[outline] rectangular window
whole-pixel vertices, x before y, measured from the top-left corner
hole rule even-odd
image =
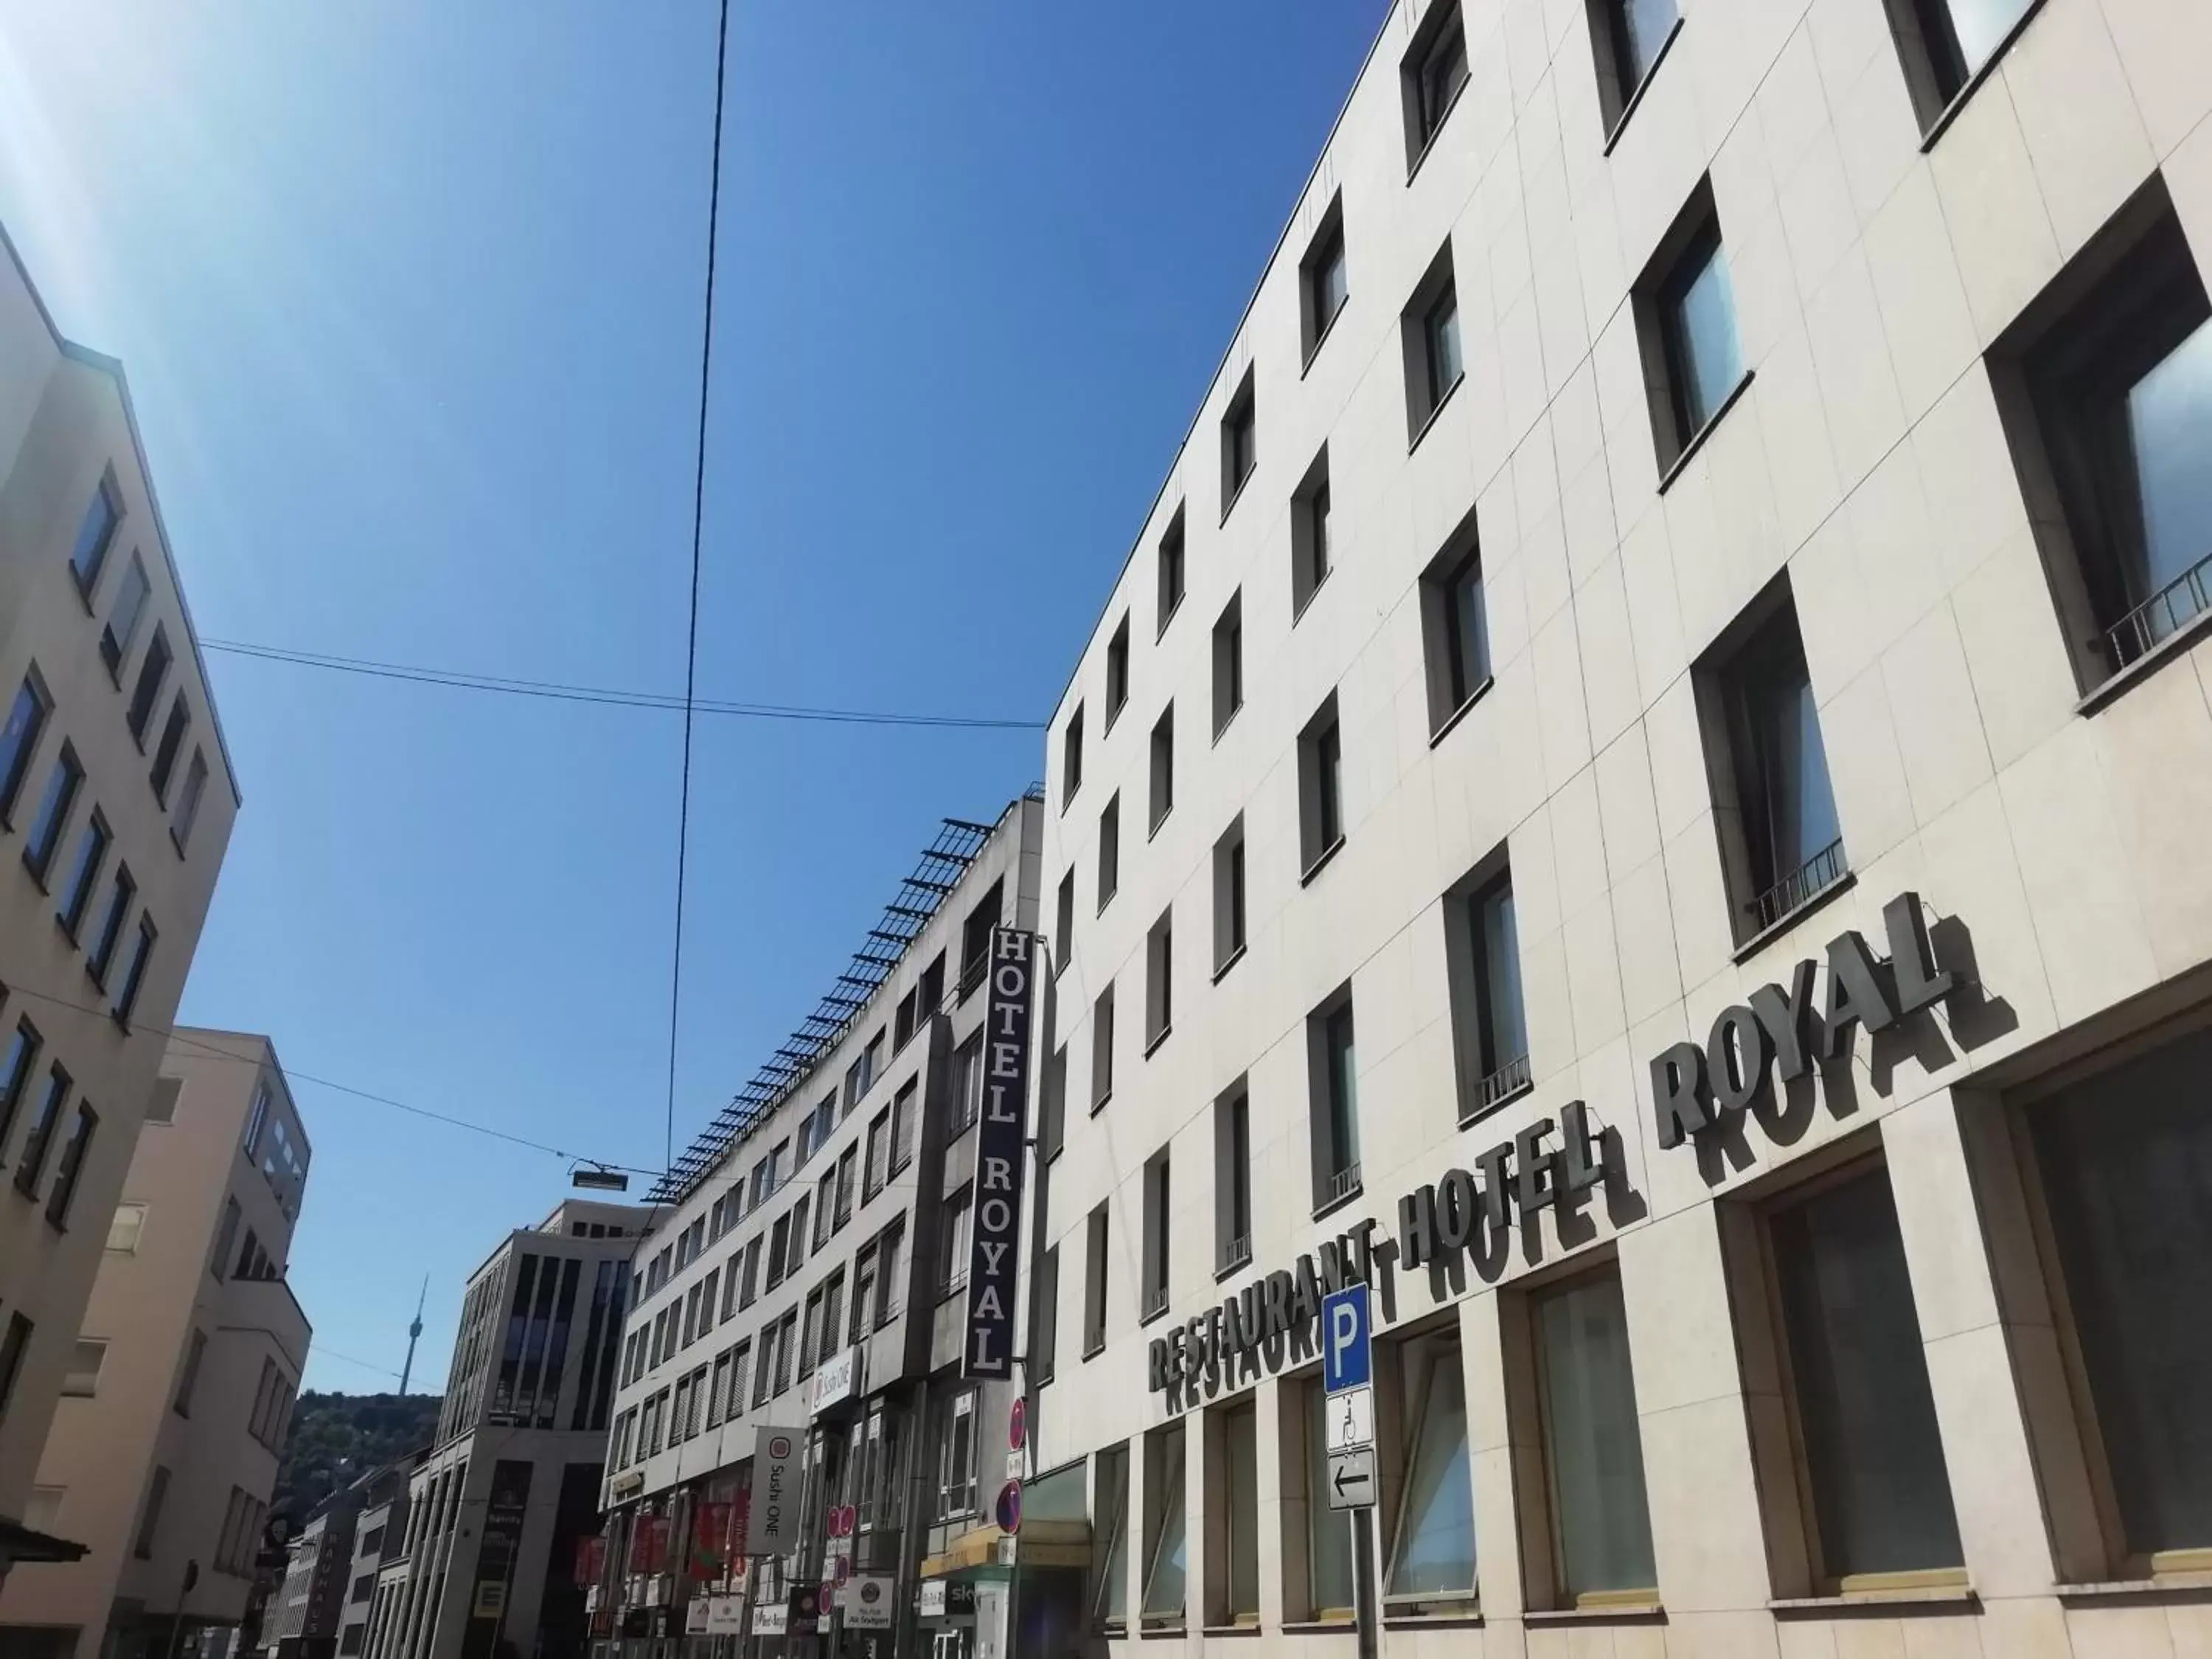
[[[1119,843],[1119,797],[1117,793],[1108,803],[1100,817],[1097,854],[1097,908],[1102,913],[1115,896],[1118,887]]]
[[[983,1080],[982,1033],[979,1033],[957,1048],[953,1055],[951,1097],[951,1115],[948,1133],[957,1135],[973,1125],[980,1115]]]
[[[1216,1192],[1217,1273],[1224,1274],[1251,1262],[1253,1249],[1249,1091],[1242,1078],[1214,1103]]]
[[[0,1062],[0,1150],[6,1146],[43,1043],[40,1034],[27,1018],[21,1018],[9,1040],[4,1062]]]
[[[0,823],[13,827],[17,801],[52,710],[52,704],[34,672],[22,682],[9,708],[5,726],[0,727]]]
[[[768,1254],[767,1288],[772,1290],[781,1284],[786,1273],[786,1261],[788,1253],[791,1216],[787,1213],[776,1218],[771,1228]]]
[[[1349,297],[1341,196],[1340,192],[1330,204],[1300,265],[1302,349],[1304,359],[1310,363]]]
[[[1165,1312],[1169,1300],[1170,1230],[1172,1226],[1170,1153],[1164,1147],[1147,1162],[1143,1170],[1143,1277],[1140,1290],[1140,1323]]]
[[[1092,1048],[1091,1110],[1095,1113],[1109,1101],[1114,1085],[1114,1038],[1115,987],[1109,981],[1094,1004],[1091,1038]]]
[[[1401,68],[1407,125],[1407,145],[1409,172],[1419,165],[1470,76],[1465,31],[1456,3],[1434,6],[1416,34]]]
[[[939,1279],[941,1299],[965,1288],[969,1277],[971,1242],[970,1229],[972,1188],[966,1186],[945,1200],[941,1212],[939,1267]]]
[[[1054,937],[1051,941],[1055,975],[1065,968],[1072,958],[1075,901],[1074,872],[1072,867],[1063,873],[1056,890]]]
[[[1148,933],[1146,944],[1146,1052],[1148,1056],[1171,1031],[1173,1018],[1173,933],[1171,911],[1164,913]]]
[[[1440,738],[1492,681],[1487,605],[1474,510],[1470,512],[1421,578],[1421,602],[1431,741]]]
[[[171,1476],[167,1467],[156,1465],[153,1471],[139,1526],[135,1537],[133,1553],[136,1559],[151,1559]],[[234,1488],[234,1498],[242,1494]]]
[[[1863,1165],[1778,1202],[1765,1212],[1771,1287],[1785,1358],[1786,1400],[1796,1445],[1814,1581],[1821,1595],[1847,1592],[1883,1575],[1964,1570],[1962,1553],[1907,1267],[1887,1172]]]
[[[126,969],[122,987],[112,1010],[114,1018],[127,1028],[137,1000],[157,938],[158,931],[150,916],[141,913],[137,936]]]
[[[1923,132],[1932,131],[1971,86],[1978,85],[1984,71],[2018,33],[2033,9],[2033,0],[1887,0],[1890,25]]]
[[[58,916],[72,943],[77,939],[113,837],[104,816],[96,808],[91,812],[70,863]]]
[[[1710,179],[1701,180],[1637,283],[1633,293],[1662,489],[1680,463],[1734,397],[1745,378],[1727,258]]]
[[[892,1105],[891,1131],[890,1171],[895,1176],[906,1169],[914,1159],[919,1115],[918,1080],[911,1080],[896,1091]]]
[[[1039,1158],[1047,1160],[1057,1156],[1064,1143],[1068,1044],[1060,1043],[1048,1059],[1040,1087]]]
[[[1257,1413],[1249,1398],[1209,1414],[1209,1420],[1218,1424],[1218,1446],[1213,1476],[1208,1482],[1208,1492],[1223,1498],[1224,1520],[1220,1538],[1221,1566],[1207,1576],[1218,1587],[1219,1613],[1226,1623],[1240,1626],[1257,1625],[1260,1613],[1258,1530],[1259,1527]]]
[[[1243,703],[1243,641],[1240,588],[1231,598],[1212,629],[1212,730],[1216,740]]]
[[[207,1339],[204,1332],[196,1328],[192,1332],[175,1393],[173,1398],[173,1409],[178,1416],[188,1418],[191,1414],[191,1407],[203,1360]]]
[[[858,1170],[860,1151],[857,1146],[848,1146],[838,1159],[835,1227],[840,1229],[848,1222],[854,1212],[859,1181]]]
[[[1139,1617],[1149,1628],[1181,1628],[1184,1622],[1188,1571],[1186,1508],[1185,1431],[1180,1422],[1151,1431],[1145,1437],[1146,1463],[1146,1493],[1147,1550]]]
[[[1400,1393],[1399,1422],[1404,1436],[1401,1481],[1383,1587],[1386,1601],[1403,1604],[1469,1598],[1475,1591],[1475,1538],[1468,1420],[1460,1349],[1455,1327],[1401,1342],[1395,1373]]]
[[[1241,812],[1214,846],[1212,860],[1214,971],[1216,979],[1243,954],[1247,942],[1246,853],[1243,818]]]
[[[4,1419],[12,1401],[14,1389],[19,1377],[33,1328],[32,1322],[20,1312],[10,1313],[4,1338],[0,1338],[0,1419]]]
[[[1735,908],[1739,945],[1768,930],[1841,881],[1849,872],[1821,736],[1820,718],[1785,571],[1723,635],[1698,665],[1694,684],[1706,729],[1722,740],[1706,744],[1723,856]]]
[[[68,1140],[64,1144],[45,1213],[49,1223],[58,1229],[66,1229],[70,1212],[99,1122],[96,1111],[80,1102]]]
[[[25,1139],[18,1157],[15,1185],[25,1195],[34,1195],[44,1172],[45,1161],[65,1103],[73,1086],[71,1076],[58,1060],[50,1065],[46,1087],[40,1093],[28,1121]]]
[[[1350,1514],[1329,1506],[1324,1395],[1318,1378],[1293,1385],[1285,1401],[1302,1441],[1305,1502],[1308,1613],[1314,1620],[1347,1620],[1352,1616],[1356,1599]]]
[[[1405,379],[1408,447],[1418,445],[1440,409],[1462,380],[1463,368],[1452,247],[1448,239],[1416,286],[1400,318],[1400,334]]]
[[[1443,908],[1448,927],[1447,956],[1456,1054],[1460,1121],[1463,1124],[1481,1117],[1529,1085],[1530,1073],[1511,876],[1496,854],[1449,896]]]
[[[946,1397],[939,1429],[939,1486],[937,1514],[939,1520],[971,1514],[976,1509],[978,1488],[978,1442],[976,1433],[976,1389],[969,1387]]]
[[[1310,1071],[1314,1206],[1318,1212],[1361,1190],[1355,1036],[1351,994],[1348,985],[1307,1019]]]
[[[181,691],[175,698],[155,752],[149,779],[157,801],[166,808],[175,765],[191,722],[190,708]]]
[[[1079,787],[1083,774],[1084,708],[1079,702],[1069,718],[1062,736],[1062,779],[1061,804],[1063,811]]]
[[[88,975],[103,990],[136,894],[136,883],[126,864],[118,864],[94,944],[86,963]]]
[[[789,1213],[790,1228],[787,1238],[787,1256],[786,1277],[795,1275],[805,1261],[807,1244],[807,1221],[811,1195],[802,1194]]]
[[[80,1340],[75,1343],[70,1364],[63,1376],[60,1391],[64,1396],[88,1398],[96,1396],[108,1345],[105,1340]]]
[[[1106,660],[1106,729],[1109,732],[1130,697],[1130,679],[1129,619],[1125,614],[1109,642]]]
[[[1035,1336],[1030,1345],[1033,1377],[1040,1387],[1051,1380],[1055,1370],[1059,1281],[1058,1276],[1059,1249],[1054,1245],[1041,1252],[1035,1292]]]
[[[126,726],[133,739],[143,750],[149,721],[173,657],[163,627],[158,623],[147,652],[142,662],[126,715]]]
[[[1555,1591],[1564,1606],[1602,1605],[1643,1597],[1656,1601],[1656,1576],[1627,1329],[1618,1273],[1608,1268],[1540,1296],[1532,1307],[1540,1382],[1542,1452],[1553,1514]]]
[[[62,841],[84,777],[83,769],[71,744],[64,741],[33,812],[27,832],[22,857],[26,866],[42,886]]]
[[[1607,133],[1608,149],[1636,104],[1680,25],[1678,0],[1588,0],[1589,21],[1600,94],[1600,109]]]
[[[103,477],[87,507],[71,551],[70,568],[88,603],[101,574],[122,517],[121,502],[112,477]]]
[[[872,1200],[883,1188],[889,1177],[890,1139],[890,1114],[888,1109],[879,1112],[871,1120],[866,1136],[866,1172],[863,1202]]]
[[[1087,1221],[1085,1301],[1084,1357],[1087,1358],[1102,1351],[1105,1344],[1109,1281],[1109,1206],[1103,1203],[1091,1212]]]
[[[1096,1455],[1097,1501],[1093,1526],[1094,1549],[1101,1564],[1093,1589],[1092,1611],[1096,1626],[1105,1633],[1118,1634],[1126,1629],[1128,1588],[1128,1447],[1125,1445],[1101,1449]]]
[[[1221,422],[1221,518],[1224,522],[1256,465],[1256,405],[1255,369],[1248,368],[1237,389],[1230,400]]]
[[[1163,635],[1184,597],[1186,576],[1186,543],[1183,513],[1179,507],[1158,545],[1157,633]]]
[[[112,679],[120,686],[122,665],[135,638],[136,630],[142,622],[151,587],[141,560],[134,554],[99,641],[100,655]]]
[[[1310,881],[1324,860],[1334,853],[1344,839],[1341,784],[1342,758],[1336,696],[1333,691],[1302,732],[1298,744],[1302,878]]]
[[[2055,499],[2054,524],[2038,523],[2052,592],[2081,689],[2086,693],[2212,616],[2212,495],[2202,488],[2200,460],[2212,432],[2205,397],[2212,383],[2212,305],[2163,181],[2154,175],[1991,349],[1992,375],[2020,476],[2032,499]]]
[[[1149,830],[1154,834],[1173,810],[1175,799],[1174,758],[1174,708],[1171,702],[1164,710],[1152,732],[1150,741],[1150,793]]]
[[[2212,1441],[2203,1428],[2203,1379],[2212,1363],[2212,1324],[2177,1312],[2212,1307],[2212,1115],[2202,1082],[2212,1064],[2212,1032],[2201,1029],[2130,1055],[2021,1109],[2018,1117],[2037,1208],[2044,1282],[2053,1309],[2110,1566],[2131,1577],[2200,1569],[2212,1544]]]
[[[1332,501],[1328,448],[1322,446],[1293,495],[1291,517],[1291,590],[1294,625],[1332,570]]]

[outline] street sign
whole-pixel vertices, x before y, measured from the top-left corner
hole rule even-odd
[[[1365,1285],[1354,1285],[1324,1297],[1322,1307],[1325,1393],[1332,1395],[1370,1385],[1371,1363],[1369,1294]]]
[[[1018,1480],[1011,1480],[1003,1486],[994,1504],[994,1517],[1002,1532],[1008,1534],[1018,1534],[1020,1528],[1022,1511],[1022,1487]]]
[[[1334,1454],[1370,1447],[1373,1443],[1373,1393],[1371,1388],[1362,1387],[1328,1395],[1323,1404],[1325,1450]]]
[[[894,1624],[893,1578],[873,1575],[850,1578],[841,1587],[839,1602],[843,1611],[846,1628],[856,1630],[890,1630]]]
[[[1351,1510],[1372,1505],[1376,1500],[1376,1477],[1373,1449],[1364,1448],[1355,1450],[1331,1454],[1328,1462],[1328,1505],[1333,1510]]]
[[[1018,1450],[1024,1447],[1026,1437],[1026,1401],[1018,1397],[1012,1404],[1009,1419],[1009,1449]]]

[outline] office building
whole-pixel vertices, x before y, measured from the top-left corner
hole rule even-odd
[[[653,1195],[663,1206],[643,1249],[624,1343],[599,1580],[592,1589],[592,1655],[627,1658],[736,1647],[742,1628],[756,1651],[919,1652],[943,1626],[955,1595],[1003,1633],[1005,1588],[994,1513],[1017,1382],[965,1378],[972,1220],[977,1213],[984,1033],[994,929],[1035,930],[1042,799],[1013,800],[993,824],[948,820],[830,993]],[[754,1461],[764,1427],[788,1432],[787,1496],[771,1492]],[[808,1650],[790,1625],[812,1616],[832,1643]],[[830,1584],[827,1607],[810,1615],[793,1592]]]
[[[46,1528],[88,1543],[82,1560],[17,1573],[0,1594],[0,1652],[34,1659],[130,1659],[167,1655],[172,1642],[240,1625],[311,1331],[285,1274],[312,1152],[273,1046],[258,1036],[185,1027],[173,1033],[143,1114],[146,1123],[102,1239],[106,1247],[32,1492],[33,1513]]]
[[[348,1590],[338,1616],[335,1650],[340,1659],[354,1659],[368,1652],[368,1639],[378,1609],[384,1569],[398,1559],[405,1538],[409,1479],[428,1449],[394,1462],[368,1480],[355,1525],[353,1557],[348,1576]]]
[[[1059,976],[1040,1124],[1064,1119],[1043,1222],[1039,1468],[1085,1493],[1092,1541],[1085,1629],[1039,1653],[1350,1655],[1364,1578],[1385,1656],[2185,1655],[2212,1644],[2212,1352],[2200,1314],[2212,1297],[2212,8],[2181,0],[1404,0],[1391,9],[1052,719],[1043,866]],[[1366,1283],[1377,1336],[1366,1405],[1324,1410],[1315,1310],[1332,1289]],[[1372,1547],[1335,1500],[1368,1489]]]
[[[287,1545],[286,1575],[268,1600],[250,1651],[264,1659],[350,1659],[363,1653],[378,1577],[384,1563],[398,1555],[410,1476],[421,1460],[412,1455],[368,1470],[328,1498]]]
[[[595,1531],[629,1276],[646,1216],[634,1206],[570,1199],[536,1224],[510,1232],[467,1281],[434,1443],[408,1475],[403,1535],[397,1553],[356,1569],[347,1605],[373,1570],[362,1650],[374,1659],[476,1659],[498,1652],[579,1654],[584,1638],[584,1590],[574,1580],[575,1540]],[[391,1548],[392,1520],[387,1516],[380,1550]]]
[[[83,1542],[30,1522],[31,1490],[101,1261],[105,1220],[114,1211],[240,801],[120,364],[64,339],[3,231],[0,237],[0,1580],[14,1564],[68,1561]]]

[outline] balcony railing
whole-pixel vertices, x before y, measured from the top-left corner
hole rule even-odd
[[[1485,1110],[1495,1106],[1530,1083],[1529,1058],[1524,1054],[1509,1060],[1482,1079],[1480,1089],[1480,1104]]]
[[[1361,1186],[1361,1165],[1355,1159],[1333,1173],[1328,1178],[1322,1207],[1325,1208],[1346,1199],[1359,1190]]]
[[[2105,633],[2114,672],[2124,668],[2212,608],[2212,556],[2209,556],[2129,612]]]
[[[1222,1253],[1220,1271],[1225,1273],[1249,1265],[1252,1259],[1252,1238],[1248,1231],[1228,1241]]]
[[[1164,1313],[1168,1306],[1169,1294],[1164,1285],[1146,1287],[1142,1297],[1141,1318],[1148,1320]]]
[[[1842,879],[1849,872],[1842,839],[1838,838],[1802,866],[1759,896],[1750,906],[1753,936],[1766,930]]]
[[[988,963],[988,952],[978,956],[963,963],[957,985],[956,993],[957,1001],[963,1003],[986,980]]]

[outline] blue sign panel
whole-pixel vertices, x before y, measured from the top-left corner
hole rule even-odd
[[[1371,1375],[1369,1287],[1357,1284],[1327,1296],[1322,1304],[1321,1320],[1325,1391],[1329,1394],[1370,1386]]]

